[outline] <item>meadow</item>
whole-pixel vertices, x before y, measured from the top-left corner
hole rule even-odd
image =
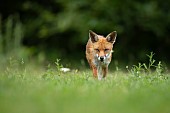
[[[160,0],[149,0],[142,2],[139,0],[124,1],[116,0],[100,0],[93,2],[90,0],[34,0],[1,0],[0,3],[0,113],[170,113],[170,72],[168,67],[170,62],[170,53],[166,50],[170,50],[170,40],[169,35],[170,27],[170,1],[166,0],[163,2]],[[114,48],[115,50],[107,78],[100,81],[93,78],[91,70],[86,65],[88,61],[80,60],[85,58],[85,46],[87,42],[90,29],[104,36],[113,31],[117,31],[118,35]],[[158,61],[153,59],[154,54],[147,55],[149,60],[147,62],[144,55],[152,50],[156,53]],[[71,69],[69,72],[62,72],[60,68],[67,67]],[[55,60],[57,58],[62,58],[61,61],[59,59]],[[46,63],[50,60],[51,64]],[[122,66],[120,62],[124,63]],[[160,58],[163,62],[159,61]],[[139,61],[139,63],[133,63]],[[74,64],[75,59],[76,63]]]
[[[126,71],[118,70],[112,71],[110,70],[107,78],[100,81],[92,77],[92,73],[90,69],[72,69],[68,72],[61,72],[60,68],[64,66],[57,60],[54,67],[49,65],[46,68],[31,64],[26,64],[22,59],[21,61],[10,59],[9,63],[4,66],[1,66],[0,83],[0,113],[170,113],[170,82],[169,78],[170,74],[168,72],[164,72],[164,68],[160,62],[156,63],[150,56],[149,63],[150,64],[140,63],[131,67],[126,66]]]

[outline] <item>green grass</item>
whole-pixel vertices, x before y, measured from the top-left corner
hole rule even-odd
[[[109,68],[110,72],[107,77],[107,78],[100,81],[92,77],[92,73],[89,69],[73,70],[73,69],[69,72],[65,73],[60,71],[60,68],[64,66],[60,64],[60,60],[56,60],[55,65],[56,66],[52,68],[49,64],[45,70],[44,67],[38,66],[34,64],[33,65],[29,64],[26,65],[23,59],[19,61],[10,58],[8,63],[4,67],[1,63],[0,74],[0,113],[170,113],[170,80],[168,79],[170,75],[169,73],[165,73],[161,61],[157,65],[156,62],[153,58],[153,53],[150,54],[152,55],[148,55],[149,59],[149,63],[140,63],[137,65],[135,65],[130,68],[126,65],[127,71],[123,72],[117,68],[117,71],[112,71],[111,67]]]
[[[99,81],[93,78],[90,70],[82,70],[78,71],[74,70],[70,72],[66,73],[59,72],[57,69],[53,69],[49,68],[45,71],[43,69],[39,69],[35,67],[21,69],[21,67],[12,66],[8,66],[0,75],[0,109],[1,113],[110,113],[162,113],[170,113],[170,81],[168,78],[169,74],[165,74],[160,76],[156,72],[146,73],[142,72],[139,76],[132,75],[134,74],[130,72],[124,72],[120,71],[110,72],[108,76],[105,80]]]
[[[133,66],[129,69],[127,65],[127,71],[123,72],[117,67],[117,71],[113,71],[109,68],[110,72],[107,78],[101,81],[96,80],[92,77],[92,73],[89,69],[73,70],[71,72],[65,73],[59,71],[62,66],[58,59],[54,64],[57,66],[54,68],[49,67],[45,69],[34,64],[26,64],[22,58],[19,62],[10,57],[9,62],[6,62],[7,56],[11,56],[10,55],[18,57],[25,56],[27,59],[29,51],[27,51],[22,47],[21,42],[23,36],[22,25],[18,20],[15,25],[13,22],[14,21],[11,16],[7,21],[4,32],[0,31],[0,76],[0,113],[170,113],[170,81],[168,78],[170,75],[169,73],[164,74],[163,69],[161,62],[159,62],[156,66],[155,63],[156,62],[153,58],[154,53],[148,54],[149,60],[149,64],[141,63]]]

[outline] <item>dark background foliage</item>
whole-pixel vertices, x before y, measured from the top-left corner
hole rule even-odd
[[[101,34],[105,36],[109,33],[113,31],[117,31],[118,35],[114,50],[115,51],[113,56],[115,60],[113,61],[122,62],[126,64],[145,61],[147,59],[146,54],[149,54],[151,51],[155,53],[156,58],[165,62],[169,62],[170,56],[170,39],[169,35],[170,27],[170,0],[161,1],[163,0],[113,0],[68,0],[1,0],[0,3],[1,25],[1,29],[2,35],[5,28],[5,24],[9,18],[13,18],[13,22],[18,21],[22,24],[23,36],[22,41],[22,46],[26,48],[30,51],[29,56],[37,56],[44,61],[52,61],[58,58],[81,62],[80,61],[85,58],[85,46],[88,39],[88,34],[89,30],[92,30],[99,34]]]

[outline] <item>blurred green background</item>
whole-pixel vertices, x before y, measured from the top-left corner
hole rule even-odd
[[[27,60],[34,58],[39,62],[52,62],[59,58],[66,62],[76,62],[84,64],[87,64],[85,57],[85,46],[88,39],[88,33],[90,29],[97,33],[105,36],[112,31],[117,31],[118,35],[114,49],[113,62],[115,65],[122,64],[128,64],[138,62],[143,62],[148,59],[146,55],[153,51],[156,55],[156,60],[166,61],[167,65],[170,61],[170,33],[169,35],[170,27],[170,0],[161,1],[163,0],[95,0],[97,1],[91,0],[1,0],[0,3],[0,54],[1,59],[5,59],[8,56],[14,56],[19,58],[23,58]]]

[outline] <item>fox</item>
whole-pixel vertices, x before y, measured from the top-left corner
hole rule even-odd
[[[101,35],[96,34],[96,33],[91,30],[89,30],[89,37],[88,41],[86,45],[86,58],[93,73],[93,77],[96,78],[98,78],[98,80],[101,80],[107,76],[108,71],[108,67],[110,63],[112,58],[113,46],[116,40],[117,34],[117,32],[115,31],[112,32],[105,37]]]

